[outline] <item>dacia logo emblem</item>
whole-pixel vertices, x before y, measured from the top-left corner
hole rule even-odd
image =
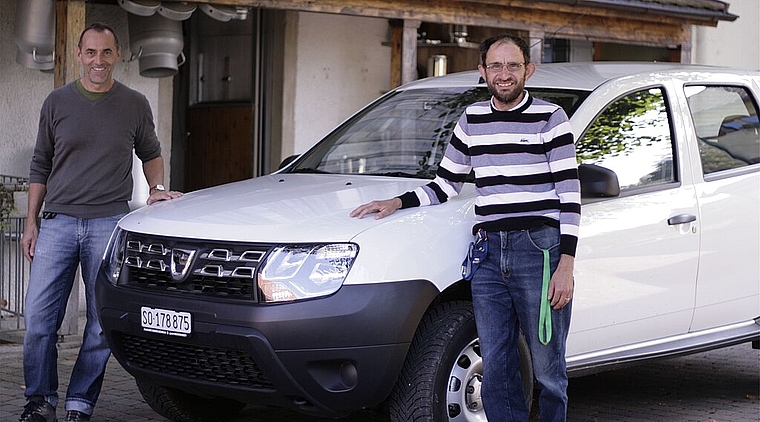
[[[197,251],[193,250],[174,248],[173,247],[171,257],[171,275],[173,280],[178,281],[184,280],[191,266],[191,264]]]

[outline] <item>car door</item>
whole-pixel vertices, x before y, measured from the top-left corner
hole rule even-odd
[[[681,146],[675,134],[681,130],[674,118],[668,98],[668,90],[662,85],[629,90],[606,104],[586,128],[576,145],[579,161],[612,169],[617,175],[621,189],[619,197],[595,200],[583,204],[579,244],[576,259],[576,289],[568,355],[619,347],[684,333],[688,330],[693,311],[699,247],[696,192],[692,184],[687,155],[679,153]],[[605,93],[614,92],[614,87],[607,87]]]
[[[734,81],[688,84],[683,89],[694,126],[693,134],[699,157],[695,162],[696,192],[700,208],[701,236],[701,251],[694,318],[691,329],[695,331],[749,321],[760,316],[760,123],[758,119],[758,93],[753,91],[750,85],[739,80]]]

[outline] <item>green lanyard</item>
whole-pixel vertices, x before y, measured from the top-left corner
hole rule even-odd
[[[548,293],[550,281],[550,256],[548,250],[542,250],[543,254],[543,279],[538,332],[539,339],[542,344],[546,345],[550,342],[552,335],[551,307],[548,298]]]

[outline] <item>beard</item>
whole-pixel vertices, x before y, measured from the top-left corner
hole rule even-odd
[[[520,98],[520,97],[524,91],[524,80],[514,79],[514,84],[510,90],[506,91],[501,91],[497,88],[495,79],[487,80],[487,86],[492,96],[498,101],[504,104],[511,104]],[[502,80],[498,81],[502,83]]]

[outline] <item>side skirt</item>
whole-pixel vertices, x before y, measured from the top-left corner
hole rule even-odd
[[[572,377],[586,375],[627,366],[648,360],[692,354],[730,346],[746,342],[760,342],[760,317],[753,320],[721,327],[655,340],[608,349],[594,352],[567,357],[568,375]]]

